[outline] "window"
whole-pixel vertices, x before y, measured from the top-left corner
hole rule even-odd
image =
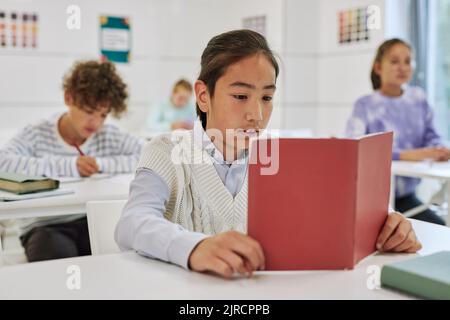
[[[435,114],[435,124],[438,130],[447,141],[450,140],[450,0],[431,0],[429,4],[429,41],[430,47],[428,59],[428,64],[427,85],[429,102],[433,107]]]
[[[414,48],[416,68],[411,84],[420,86],[426,90],[429,102],[434,111],[435,118],[434,122],[438,131],[442,136],[444,140],[450,141],[450,0],[394,0],[386,2],[386,38],[398,37],[407,40]]]

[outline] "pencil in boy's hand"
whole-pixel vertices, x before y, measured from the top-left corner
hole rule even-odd
[[[80,156],[85,156],[85,155],[79,147],[78,145],[74,144],[74,146],[77,150],[79,152]]]

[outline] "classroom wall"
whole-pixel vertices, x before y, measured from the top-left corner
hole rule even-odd
[[[332,135],[342,135],[354,101],[360,96],[371,92],[369,73],[374,53],[379,43],[383,40],[385,31],[384,21],[385,15],[385,0],[343,0],[335,1],[329,0],[305,1],[285,0],[285,43],[283,53],[283,59],[286,67],[284,101],[284,127],[289,129],[304,128],[311,128],[315,135],[325,136]],[[375,4],[380,7],[382,18],[381,29],[371,31],[371,39],[367,42],[349,45],[338,45],[338,11],[362,7]]]
[[[292,129],[311,128],[316,135],[342,135],[354,101],[360,96],[371,92],[368,74],[376,47],[392,27],[385,28],[384,22],[386,10],[385,0],[313,0],[309,1],[285,0],[188,0],[131,0],[126,2],[118,0],[57,0],[3,0],[0,6],[2,10],[34,11],[39,13],[40,45],[37,51],[0,50],[0,69],[5,76],[0,77],[0,127],[3,131],[12,130],[63,109],[61,85],[62,76],[75,60],[99,58],[98,37],[98,16],[102,14],[130,16],[132,32],[132,59],[129,64],[117,66],[130,88],[129,114],[117,123],[126,129],[135,132],[140,131],[147,113],[151,111],[152,104],[169,96],[172,84],[180,77],[185,77],[193,81],[198,74],[201,53],[210,37],[221,32],[242,27],[242,18],[252,16],[267,15],[267,37],[276,54],[280,57],[281,68],[273,114],[269,127]],[[341,10],[365,6],[376,4],[381,8],[383,21],[380,30],[372,30],[370,42],[347,46],[337,46],[337,13]],[[72,4],[79,5],[82,11],[82,30],[69,30],[65,27],[67,18],[66,7]]]
[[[284,105],[283,120],[282,127],[286,129],[293,129],[306,128],[316,131],[318,123],[317,114],[317,99],[319,82],[318,75],[318,61],[319,31],[320,21],[318,1],[306,1],[286,0],[284,3],[284,42],[282,58],[284,67],[282,76],[285,82],[284,92],[282,92]]]
[[[385,0],[343,0],[339,1],[321,0],[319,9],[320,21],[320,32],[318,68],[318,75],[320,83],[318,93],[318,134],[340,135],[344,132],[346,122],[351,112],[353,104],[358,97],[372,92],[369,75],[374,55],[377,47],[384,39],[384,19],[385,13],[384,6]],[[375,5],[379,6],[383,19],[380,29],[371,31],[369,42],[338,46],[337,41],[338,34],[336,25],[329,22],[337,19],[337,12],[347,9],[365,7],[363,6]]]
[[[39,13],[39,50],[0,50],[0,68],[3,77],[0,77],[0,127],[3,132],[15,130],[29,123],[64,109],[61,87],[62,76],[75,61],[81,59],[99,59],[98,38],[99,25],[98,18],[100,14],[130,16],[132,32],[132,58],[129,64],[117,65],[119,71],[129,85],[130,97],[130,112],[118,124],[131,131],[139,131],[153,103],[165,98],[170,92],[172,84],[180,77],[185,77],[193,81],[198,75],[201,52],[210,38],[221,32],[242,27],[242,18],[263,14],[267,16],[267,37],[276,50],[281,48],[282,44],[281,30],[282,8],[276,0],[250,0],[243,2],[236,0],[192,0],[188,1],[176,0],[132,0],[128,1],[112,0],[60,0],[56,1],[52,0],[3,0],[0,9],[9,12],[13,10]],[[74,4],[81,7],[81,30],[66,29],[67,7]],[[273,123],[279,128],[280,113],[276,110]]]
[[[11,127],[17,128],[41,118],[64,109],[61,85],[63,75],[76,60],[98,59],[98,34],[99,26],[98,17],[101,13],[112,14],[121,14],[131,16],[131,23],[134,31],[132,41],[133,45],[132,62],[129,66],[119,66],[119,71],[130,85],[131,105],[135,108],[145,107],[149,105],[149,94],[161,88],[146,88],[144,83],[153,81],[156,77],[155,73],[161,73],[153,57],[157,57],[162,60],[164,50],[167,46],[165,39],[157,34],[163,20],[160,16],[148,9],[142,10],[148,7],[147,1],[135,0],[125,2],[113,0],[109,1],[70,1],[62,0],[20,1],[6,0],[1,3],[2,10],[33,11],[39,13],[39,50],[0,50],[0,69],[9,77],[1,77],[0,86],[2,93],[0,97],[0,109],[1,113],[0,124],[3,129]],[[73,4],[79,5],[81,9],[81,30],[70,30],[66,28],[67,7]],[[144,39],[151,33],[154,41],[153,47]]]

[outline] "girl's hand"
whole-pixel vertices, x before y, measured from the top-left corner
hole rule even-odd
[[[230,278],[235,273],[251,276],[254,270],[260,270],[264,269],[265,260],[262,248],[258,242],[248,236],[238,232],[230,231],[229,232],[221,233],[203,240],[194,248],[189,258],[189,266],[191,270],[202,272],[211,272],[226,278]]]
[[[450,150],[444,147],[429,147],[426,148],[406,150],[400,153],[400,160],[409,161],[421,161],[427,159],[431,159],[435,161],[448,161],[450,158]]]
[[[415,253],[423,247],[416,237],[415,233],[410,222],[400,213],[394,212],[389,214],[377,240],[377,249],[381,252],[398,252]]]
[[[186,121],[177,121],[171,124],[171,129],[174,130],[180,129],[191,130],[193,126],[188,122]]]

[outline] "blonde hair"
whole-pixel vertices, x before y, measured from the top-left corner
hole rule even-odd
[[[184,79],[180,79],[174,84],[172,92],[174,93],[178,91],[178,89],[182,88],[183,89],[188,90],[186,91],[192,92],[193,90],[193,88],[191,84],[188,80]]]

